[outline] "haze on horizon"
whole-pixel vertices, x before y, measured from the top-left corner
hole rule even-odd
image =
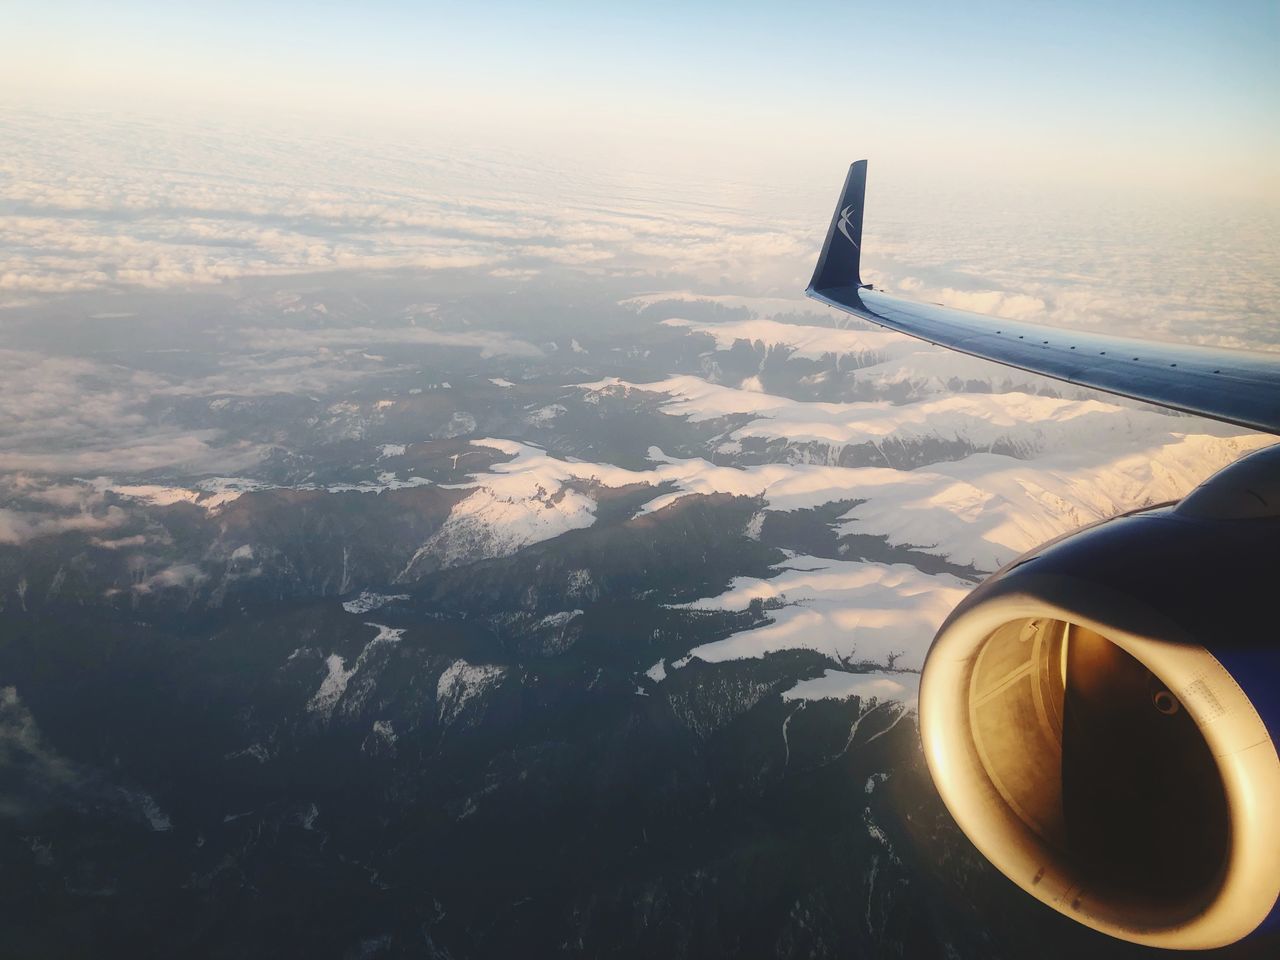
[[[282,131],[346,131],[436,137],[447,132],[480,145],[581,156],[586,163],[629,169],[785,173],[805,186],[826,177],[829,159],[871,155],[885,168],[909,168],[913,177],[1172,190],[1274,202],[1279,197],[1280,11],[1264,0],[1219,5],[1143,2],[1016,3],[999,0],[956,6],[932,0],[891,9],[874,3],[659,3],[633,8],[565,0],[540,5],[373,2],[363,5],[229,2],[212,6],[130,0],[109,6],[73,0],[46,4],[10,2],[0,51],[0,102],[41,108],[50,105],[173,119],[199,117],[256,118]]]

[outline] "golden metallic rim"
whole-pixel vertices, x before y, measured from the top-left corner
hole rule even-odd
[[[1271,912],[1280,894],[1280,758],[1262,719],[1226,669],[1202,646],[1145,637],[1070,611],[1025,593],[1009,593],[978,604],[955,619],[940,634],[929,655],[922,677],[919,715],[927,763],[944,802],[966,835],[997,868],[1041,901],[1077,921],[1112,936],[1141,944],[1176,949],[1207,949],[1230,944],[1251,933]],[[1113,642],[1149,669],[1172,691],[1191,714],[1218,767],[1226,796],[1230,838],[1220,885],[1192,915],[1154,905],[1135,910],[1133,904],[1120,905],[1090,891],[1089,886],[1011,807],[992,780],[976,747],[970,720],[970,684],[977,659],[993,632],[1014,620],[1048,618],[1087,628]]]

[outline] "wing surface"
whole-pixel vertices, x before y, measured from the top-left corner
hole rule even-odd
[[[879,325],[949,349],[1067,382],[1280,436],[1280,355],[1184,345],[1105,335],[1001,319],[908,299],[877,290],[860,281],[861,234],[865,194],[866,160],[852,164],[807,296]]]

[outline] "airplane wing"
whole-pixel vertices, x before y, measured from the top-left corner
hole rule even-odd
[[[1067,382],[1280,436],[1280,355],[1182,345],[1084,332],[992,317],[891,295],[861,282],[860,259],[867,161],[852,164],[826,236],[825,244],[806,295],[889,329],[957,351]]]

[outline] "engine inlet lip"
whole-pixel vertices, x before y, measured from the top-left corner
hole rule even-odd
[[[1280,760],[1267,729],[1243,691],[1212,654],[1153,611],[1144,610],[1127,597],[1063,575],[1027,573],[1012,583],[992,583],[959,607],[942,627],[922,671],[919,714],[926,759],[941,797],[963,832],[998,869],[1029,893],[1060,912],[1103,933],[1128,941],[1165,948],[1206,949],[1231,944],[1252,932],[1270,914],[1280,896],[1280,825],[1272,813],[1280,804]],[[968,688],[975,658],[994,630],[1014,620],[1046,617],[1086,627],[1107,638],[1152,670],[1178,708],[1189,711],[1217,763],[1226,797],[1231,839],[1220,884],[1195,909],[1120,906],[1090,891],[1089,886],[1011,810],[991,781],[975,747],[969,721]],[[1075,600],[1087,593],[1089,610],[1112,612],[1105,620],[1083,614]],[[1145,622],[1153,629],[1134,631],[1134,625]]]

